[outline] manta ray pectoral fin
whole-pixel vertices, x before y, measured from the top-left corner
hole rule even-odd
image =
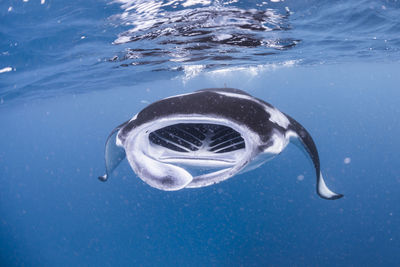
[[[296,144],[300,143],[302,147],[311,159],[315,168],[317,180],[316,186],[317,194],[322,198],[330,200],[338,199],[344,196],[334,192],[329,189],[326,184],[323,178],[322,174],[320,170],[320,164],[318,152],[314,142],[311,136],[303,126],[291,117],[286,115],[290,119],[289,133],[288,131],[289,136],[294,138]]]
[[[109,135],[106,141],[105,148],[105,161],[106,173],[103,175],[98,177],[99,180],[105,182],[109,178],[111,174],[126,156],[124,148],[121,147],[116,145],[116,138],[118,131],[128,122],[126,122],[121,125],[115,128]]]
[[[325,199],[332,200],[340,198],[344,196],[342,194],[338,194],[330,190],[326,185],[321,172],[317,180],[317,192],[319,196]]]

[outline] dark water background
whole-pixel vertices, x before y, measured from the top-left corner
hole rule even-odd
[[[0,1],[0,266],[397,266],[400,262],[400,142],[398,137],[400,132],[400,4],[396,1],[215,1],[38,1]],[[104,142],[109,132],[148,104],[163,97],[209,87],[225,86],[240,88],[271,103],[303,124],[309,131],[317,144],[327,185],[346,196],[338,201],[321,200],[315,193],[315,178],[310,161],[292,144],[280,155],[257,170],[237,176],[214,186],[170,192],[154,190],[135,176],[126,161],[119,167],[114,178],[105,184],[96,179],[104,170],[103,162]]]

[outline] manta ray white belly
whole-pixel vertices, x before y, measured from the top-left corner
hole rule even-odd
[[[174,96],[155,102],[144,109],[130,120],[114,129],[107,140],[105,156],[106,162],[106,174],[98,178],[103,181],[107,180],[111,173],[126,156],[134,172],[145,182],[151,186],[163,190],[178,190],[184,188],[193,188],[206,186],[217,183],[232,177],[239,172],[261,166],[266,161],[281,152],[287,145],[291,139],[299,140],[313,161],[317,177],[317,193],[324,199],[336,199],[342,196],[331,191],[326,185],[321,174],[318,153],[312,138],[304,128],[296,121],[265,102],[255,98],[240,90],[223,88],[224,89],[205,89],[189,94]]]

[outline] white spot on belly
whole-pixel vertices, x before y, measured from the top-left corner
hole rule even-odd
[[[275,155],[281,153],[283,150],[287,145],[289,140],[286,137],[276,130],[274,130],[274,132],[271,137],[270,140],[273,144],[270,146],[265,150],[262,152]]]
[[[285,115],[275,108],[270,107],[266,105],[264,105],[264,109],[270,114],[270,116],[269,120],[272,122],[277,124],[281,127],[285,129],[287,129],[287,128],[290,123],[288,119]]]

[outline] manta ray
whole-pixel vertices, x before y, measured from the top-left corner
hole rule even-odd
[[[212,185],[228,179],[240,173],[257,168],[283,151],[291,141],[299,143],[312,160],[315,170],[316,178],[316,187],[318,195],[325,199],[337,199],[343,196],[330,190],[327,186],[321,173],[319,155],[315,144],[311,136],[303,126],[295,120],[263,100],[256,98],[241,90],[229,88],[213,88],[200,90],[190,93],[168,97],[150,104],[129,120],[115,128],[106,139],[105,156],[106,174],[98,178],[102,181],[106,181],[122,160],[126,157],[130,165],[139,178],[152,187],[162,190],[171,191],[186,188],[197,188]]]

